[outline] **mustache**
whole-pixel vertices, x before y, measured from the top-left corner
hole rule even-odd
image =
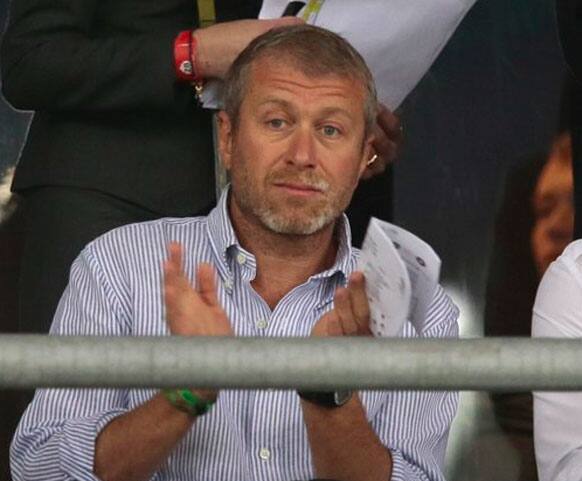
[[[329,182],[322,177],[310,171],[299,171],[287,169],[269,173],[266,179],[269,183],[283,183],[298,184],[324,192],[327,192],[330,188]]]

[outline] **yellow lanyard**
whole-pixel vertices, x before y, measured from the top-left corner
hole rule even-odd
[[[201,28],[206,27],[212,25],[216,22],[215,0],[197,0],[198,9],[199,27]]]
[[[301,16],[306,21],[313,19],[319,12],[325,0],[310,0],[304,9],[304,10]]]

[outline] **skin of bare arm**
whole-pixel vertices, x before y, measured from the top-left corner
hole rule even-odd
[[[257,20],[251,19],[220,23],[205,28],[194,30],[193,37],[197,46],[195,56],[193,60],[198,74],[204,78],[224,78],[229,67],[242,50],[256,37],[274,28],[305,23],[301,19],[294,17],[285,17],[271,20]]]

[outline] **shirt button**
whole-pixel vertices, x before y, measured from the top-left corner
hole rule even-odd
[[[266,320],[262,318],[256,321],[256,326],[257,328],[262,330],[267,328],[268,324],[267,320]]]
[[[264,460],[262,461],[267,461],[270,459],[271,455],[271,453],[269,449],[264,447],[260,449],[259,454],[260,459]]]
[[[241,265],[245,264],[246,260],[246,256],[244,254],[240,253],[237,256],[237,262]]]
[[[233,286],[233,281],[231,279],[227,279],[224,281],[224,285],[225,289],[230,290],[231,290]]]

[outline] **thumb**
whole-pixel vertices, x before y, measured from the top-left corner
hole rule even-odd
[[[272,24],[272,28],[287,26],[300,25],[305,23],[305,21],[298,17],[290,16],[288,17],[284,17],[273,19],[271,20]]]

